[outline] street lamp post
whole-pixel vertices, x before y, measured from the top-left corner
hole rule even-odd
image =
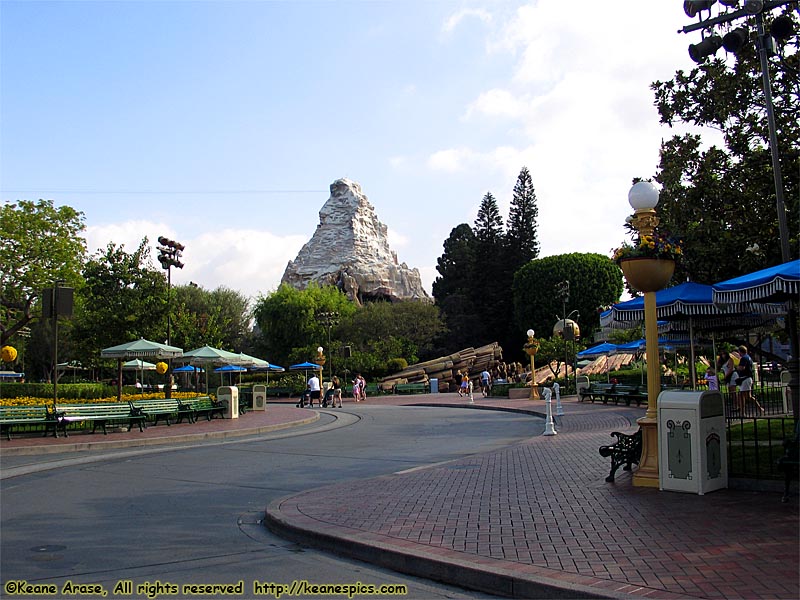
[[[723,13],[714,18],[710,17],[710,9],[716,0],[688,1],[684,2],[685,13],[692,18],[702,14],[702,10],[708,10],[708,16],[704,20],[701,15],[699,22],[683,27],[679,32],[687,33],[700,30],[712,32],[717,25],[727,25],[741,19],[754,18],[769,137],[769,145],[771,157],[782,262],[786,263],[792,260],[789,241],[790,239],[784,193],[768,59],[775,49],[775,40],[785,42],[795,34],[797,24],[786,14],[773,18],[769,33],[765,29],[764,14],[791,4],[797,0],[743,0],[741,9]],[[722,39],[714,34],[689,47],[690,57],[699,63],[723,46],[726,51],[737,52],[747,43],[750,37],[747,26],[731,29]],[[786,328],[789,337],[791,357],[787,364],[790,375],[789,387],[792,393],[794,417],[798,417],[798,399],[800,395],[800,340],[798,334],[798,317],[796,308],[792,306],[787,313]],[[734,9],[739,7],[739,0],[720,0],[721,5]]]
[[[620,263],[630,286],[644,293],[648,405],[645,417],[637,421],[642,431],[642,456],[633,480],[635,486],[659,487],[657,408],[657,400],[660,393],[660,380],[659,355],[655,293],[666,285],[674,272],[674,261],[651,259],[634,259]],[[650,182],[640,181],[629,190],[628,199],[635,212],[628,220],[641,236],[651,236],[659,222],[655,209],[659,198],[659,192]]]
[[[159,251],[158,259],[161,264],[163,269],[167,270],[168,276],[167,334],[167,345],[171,345],[171,267],[183,268],[184,264],[180,260],[181,254],[185,247],[184,245],[168,238],[164,236],[159,236],[158,241],[161,245],[157,247]],[[168,361],[167,382],[165,389],[165,397],[170,399],[172,390],[173,379],[171,366],[172,362],[171,357]]]
[[[335,311],[324,311],[318,313],[317,316],[327,328],[327,337],[328,349],[330,357],[329,368],[329,380],[332,381],[333,375],[333,353],[331,350],[331,328],[339,323],[339,313]]]
[[[525,345],[525,351],[530,356],[531,368],[531,392],[529,398],[532,400],[536,400],[540,398],[535,376],[535,355],[538,351],[539,347],[539,343],[535,338],[535,333],[533,329],[527,330],[528,341]]]

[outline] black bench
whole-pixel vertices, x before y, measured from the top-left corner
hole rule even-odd
[[[97,427],[101,427],[104,435],[107,435],[107,425],[111,423],[126,423],[130,432],[136,424],[143,432],[145,417],[132,409],[129,403],[95,403],[97,404],[77,405],[63,404],[56,408],[58,424],[64,435],[68,438],[67,427],[70,423],[87,422],[92,422],[92,434],[96,431]]]
[[[183,404],[175,399],[168,399],[160,399],[129,401],[132,412],[138,416],[143,415],[147,419],[152,421],[153,425],[157,425],[159,418],[163,417],[167,425],[171,425],[170,421],[170,417],[175,416],[177,421],[181,421],[184,416],[188,418],[189,422],[193,422],[194,417],[192,408]]]
[[[786,438],[784,441],[785,454],[777,460],[778,469],[784,471],[784,482],[785,484],[782,502],[788,502],[791,480],[800,478],[800,463],[798,446],[800,445],[800,421],[798,421],[795,427],[795,433],[793,437]]]
[[[0,432],[5,429],[8,440],[11,440],[11,431],[14,426],[25,427],[44,425],[44,435],[46,437],[51,427],[56,438],[57,436],[57,420],[54,408],[49,406],[41,405],[34,406],[0,406]]]
[[[606,403],[607,401],[606,395],[614,386],[614,384],[608,383],[592,383],[589,388],[582,388],[579,393],[579,400],[584,401],[588,398],[593,404],[595,400],[600,400]]]
[[[621,399],[625,401],[626,406],[630,406],[632,401],[636,401],[636,406],[639,407],[643,401],[647,401],[647,394],[641,392],[638,385],[634,385],[614,384],[609,390],[604,393],[604,403],[612,399],[616,406]]]
[[[210,421],[216,415],[224,419],[226,409],[225,405],[210,397],[199,397],[181,402],[181,405],[192,411],[192,420],[196,421],[198,416],[205,416]],[[183,415],[179,412],[178,423]]]
[[[614,482],[615,474],[618,468],[624,464],[623,470],[630,471],[634,463],[638,465],[642,454],[642,431],[640,427],[634,434],[630,435],[617,432],[613,432],[610,434],[618,439],[614,444],[600,446],[599,451],[600,455],[604,457],[611,457],[611,468],[610,473],[605,480],[607,482]]]
[[[424,383],[408,383],[404,384],[396,384],[394,387],[394,394],[421,394],[428,393],[429,389],[429,385]]]

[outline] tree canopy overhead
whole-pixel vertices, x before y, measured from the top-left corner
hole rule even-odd
[[[782,262],[766,105],[758,54],[753,41],[736,54],[708,60],[687,73],[678,70],[672,80],[654,82],[655,103],[662,122],[671,126],[682,123],[714,129],[722,133],[724,146],[704,146],[702,136],[695,134],[677,134],[662,143],[660,164],[656,179],[663,187],[658,208],[662,228],[684,240],[685,257],[678,274],[699,282],[713,283],[760,268]],[[800,227],[800,77],[798,70],[798,31],[795,27],[794,35],[778,48],[779,54],[768,60],[792,258],[798,256],[798,233]]]
[[[80,271],[86,254],[85,241],[81,235],[85,228],[83,214],[68,206],[56,207],[52,200],[20,201],[0,207],[0,262],[0,345],[4,345],[10,338],[34,318],[33,309],[43,289],[53,286],[56,279],[64,285],[74,287],[80,285],[81,279]]]

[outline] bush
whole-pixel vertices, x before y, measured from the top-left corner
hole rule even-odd
[[[386,364],[387,374],[391,375],[392,374],[402,371],[408,367],[408,363],[406,359],[401,357],[399,358],[393,358],[388,360]]]

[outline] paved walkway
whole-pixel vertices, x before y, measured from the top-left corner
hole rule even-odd
[[[266,507],[267,526],[296,540],[401,571],[493,593],[517,597],[708,598],[800,598],[797,495],[782,505],[779,493],[720,490],[703,496],[633,487],[630,474],[620,471],[614,484],[604,482],[609,462],[598,455],[597,447],[612,441],[610,430],[632,432],[645,409],[584,404],[567,397],[555,436],[539,436],[505,449],[362,481],[350,481],[284,498]],[[266,413],[249,413],[237,421],[215,421],[187,426],[153,427],[162,444],[182,439],[186,435],[245,435],[263,427],[285,427],[302,422],[316,412],[281,404],[269,406]],[[544,412],[543,401],[484,399],[476,397],[472,406],[455,393],[420,396],[370,398],[365,405],[425,403]],[[21,447],[32,453],[57,444],[86,443],[77,434],[64,441],[37,438],[0,440],[2,454]],[[137,432],[109,434],[108,438],[143,435]],[[346,401],[344,410],[363,406]],[[194,431],[201,427],[214,427],[216,431]]]

